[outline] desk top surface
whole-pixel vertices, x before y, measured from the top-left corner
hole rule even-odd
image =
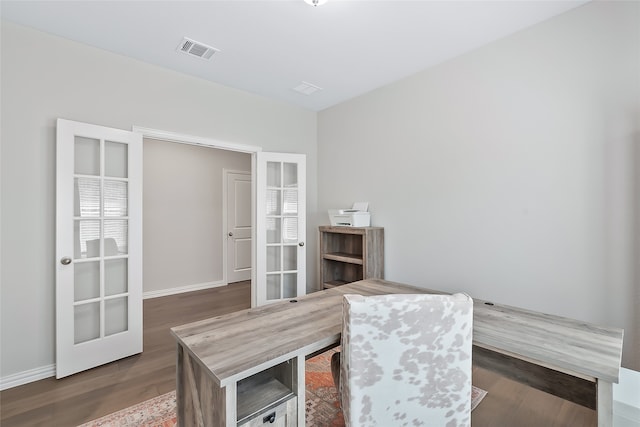
[[[347,294],[376,295],[395,293],[442,293],[436,291],[375,279],[369,279],[314,293],[298,298],[296,302],[285,301],[265,306],[240,311],[173,328],[171,332],[182,345],[210,372],[214,381],[224,386],[261,370],[273,364],[301,354],[305,355],[339,343],[342,324],[342,295]],[[474,299],[474,345],[523,359],[544,366],[591,380],[596,378],[617,383],[621,359],[623,330],[616,328],[603,327],[575,320],[502,305],[488,305],[483,301]]]

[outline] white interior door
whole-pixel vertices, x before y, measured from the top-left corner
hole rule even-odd
[[[306,156],[301,154],[258,152],[256,168],[257,177],[256,196],[257,201],[256,212],[256,301],[258,305],[297,297],[306,294]]]
[[[238,172],[226,171],[226,186],[227,226],[226,234],[227,244],[227,282],[231,283],[240,281],[251,280],[251,248],[252,243],[251,234],[252,230],[251,199],[251,174],[247,172]]]
[[[59,378],[131,355],[142,352],[142,136],[132,132],[58,119],[57,123],[56,242],[56,374]]]

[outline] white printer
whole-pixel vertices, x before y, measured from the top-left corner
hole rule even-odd
[[[370,227],[370,214],[368,211],[368,202],[356,202],[351,209],[332,209],[328,210],[331,226]]]

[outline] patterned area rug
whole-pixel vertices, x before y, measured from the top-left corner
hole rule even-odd
[[[306,425],[310,427],[344,427],[344,420],[339,406],[337,390],[334,385],[330,370],[330,363],[331,355],[337,350],[331,350],[306,361]],[[173,391],[79,426],[80,427],[173,427],[177,426],[176,417],[176,402],[175,391]],[[487,392],[474,386],[472,392],[472,411],[479,404]]]
[[[305,373],[306,389],[306,425],[310,427],[344,427],[345,425],[342,412],[338,400],[338,394],[333,381],[330,370],[330,363],[331,357],[334,352],[339,351],[338,347],[337,349],[330,350],[306,361]],[[486,391],[474,386],[472,386],[471,408],[472,412],[486,395]]]
[[[90,422],[83,424],[78,427],[174,427],[177,425],[176,416],[176,399],[175,390],[132,406]]]

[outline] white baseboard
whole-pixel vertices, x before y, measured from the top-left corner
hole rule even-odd
[[[218,287],[225,286],[228,284],[223,281],[216,281],[214,282],[209,282],[177,287],[165,289],[154,291],[143,292],[143,299],[147,299],[167,296],[177,294],[201,290]]]
[[[640,408],[629,405],[618,401],[613,401],[614,427],[640,427]]]
[[[55,376],[56,369],[55,364],[52,364],[8,375],[0,378],[0,391],[26,384],[28,383]],[[227,285],[227,283],[222,281],[216,281],[166,289],[162,290],[145,292],[143,294],[143,299],[154,298],[172,295],[182,293],[200,290],[218,287]]]
[[[56,368],[55,364],[52,364],[9,375],[5,377],[0,378],[0,391],[26,384],[28,383],[55,376]]]

